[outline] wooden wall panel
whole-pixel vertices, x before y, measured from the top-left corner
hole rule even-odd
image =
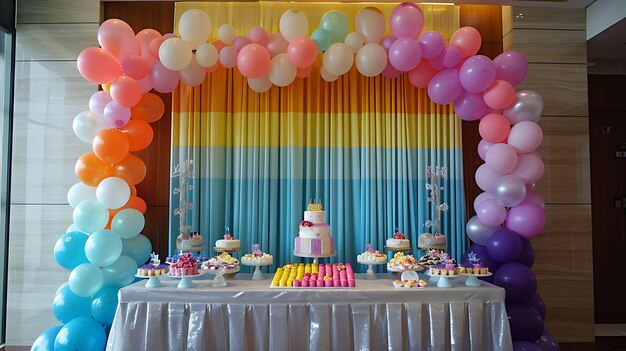
[[[586,22],[585,9],[575,8],[557,8],[535,7],[516,7],[511,7],[511,28],[520,29],[545,29],[568,30],[578,30],[585,31],[586,27]]]
[[[586,39],[586,35],[585,31],[574,31],[526,29],[518,29],[509,33],[504,36],[504,51],[511,50],[514,42],[515,50],[523,52],[529,62],[534,63],[573,63],[586,64],[587,59],[586,55],[587,51]]]

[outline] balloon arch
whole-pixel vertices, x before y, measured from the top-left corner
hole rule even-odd
[[[75,172],[80,181],[68,191],[68,202],[74,208],[73,223],[57,242],[53,251],[57,262],[71,272],[68,282],[59,287],[54,299],[53,312],[62,324],[44,331],[33,344],[33,350],[102,350],[116,309],[118,289],[133,282],[137,267],[148,260],[151,250],[150,241],[140,233],[144,226],[145,202],[137,196],[135,186],[146,176],[146,165],[130,152],[146,149],[153,137],[151,124],[164,114],[164,103],[152,91],[171,93],[181,82],[189,86],[201,85],[207,75],[221,65],[227,68],[236,67],[256,93],[264,93],[274,85],[283,87],[312,74],[312,66],[322,53],[321,77],[330,83],[355,66],[363,76],[395,78],[406,72],[412,85],[427,89],[431,100],[439,104],[454,104],[455,113],[465,121],[479,120],[480,141],[477,152],[485,162],[476,172],[476,182],[483,191],[473,202],[476,213],[467,223],[467,234],[474,243],[465,255],[471,251],[494,272],[493,282],[506,290],[507,308],[515,349],[538,348],[546,350],[559,349],[555,339],[544,329],[545,307],[536,290],[536,280],[530,269],[534,261],[534,251],[529,241],[543,230],[545,222],[542,199],[534,190],[534,184],[543,176],[544,166],[537,150],[544,136],[538,123],[543,105],[541,95],[529,90],[514,91],[527,74],[527,60],[515,50],[506,52],[493,59],[477,54],[481,44],[480,32],[471,27],[458,28],[447,45],[439,32],[422,32],[424,21],[422,10],[415,4],[406,2],[396,6],[389,19],[391,35],[384,36],[388,21],[376,7],[364,7],[355,18],[355,32],[349,32],[348,18],[340,11],[328,11],[309,37],[307,16],[299,10],[287,10],[280,18],[280,33],[268,33],[263,27],[255,27],[244,36],[238,36],[230,23],[219,26],[217,42],[207,43],[212,31],[211,19],[201,10],[189,10],[180,17],[179,36],[145,29],[136,34],[128,24],[116,19],[104,21],[98,31],[99,47],[86,48],[77,59],[78,69],[84,78],[103,87],[89,100],[89,111],[78,114],[73,121],[73,130],[79,139],[92,145],[93,151],[82,155],[76,163]]]

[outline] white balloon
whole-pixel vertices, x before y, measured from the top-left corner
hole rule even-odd
[[[85,200],[96,200],[96,188],[85,184],[81,182],[75,184],[68,190],[67,197],[69,204],[73,209],[81,202]]]
[[[193,55],[191,46],[183,40],[179,38],[169,38],[163,42],[159,49],[159,58],[164,67],[178,72],[188,66],[192,59]]]
[[[185,12],[180,18],[178,27],[181,38],[189,43],[192,49],[196,49],[201,44],[206,43],[210,36],[212,28],[211,21],[207,14],[203,11],[197,9],[193,9]]]
[[[324,66],[323,65],[320,69],[320,74],[322,78],[323,79],[328,82],[332,82],[338,79],[338,75],[333,74],[328,72]]]
[[[189,86],[197,86],[201,85],[204,81],[206,76],[206,70],[197,63],[195,57],[193,57],[190,63],[186,68],[179,72],[180,80],[185,84]]]
[[[92,144],[93,140],[97,133],[104,129],[109,128],[107,123],[102,115],[98,113],[89,111],[79,113],[74,119],[73,122],[73,130],[76,136],[82,141],[87,143]]]
[[[268,75],[270,81],[274,84],[282,87],[286,86],[290,84],[295,80],[297,72],[297,68],[291,64],[286,53],[282,53],[275,56],[272,60],[270,69]]]
[[[100,182],[96,190],[96,197],[99,203],[110,209],[116,209],[125,205],[128,201],[130,197],[130,187],[123,179],[116,177],[108,177]]]
[[[272,83],[268,77],[269,76],[262,76],[264,77],[256,78],[249,78],[248,77],[247,82],[250,88],[254,91],[258,93],[262,93],[267,91],[272,87]]]
[[[198,64],[203,67],[208,68],[214,66],[217,62],[219,58],[219,54],[217,50],[214,45],[210,44],[201,44],[196,50],[196,55],[195,57]]]
[[[291,9],[284,12],[281,17],[279,23],[280,32],[287,41],[290,41],[298,37],[307,36],[308,34],[308,26],[309,28],[308,20],[306,16],[302,11],[295,9]]]
[[[356,30],[362,37],[366,43],[380,43],[385,34],[386,22],[384,15],[378,8],[372,7],[365,7],[357,15],[355,19],[355,26]]]
[[[384,71],[387,63],[387,53],[381,45],[372,43],[369,43],[360,48],[356,56],[356,66],[358,71],[365,76],[372,77],[379,75]]]
[[[325,52],[323,56],[323,64],[328,72],[338,76],[342,75],[348,72],[352,66],[354,60],[354,56],[351,48],[347,45],[343,43],[334,43]]]
[[[346,45],[347,45],[352,49],[353,53],[357,53],[359,50],[363,45],[363,39],[359,34],[355,32],[350,32],[346,37],[344,41]]]
[[[218,29],[218,36],[221,41],[226,44],[231,44],[234,40],[236,38],[236,34],[235,30],[233,26],[229,24],[222,24]]]

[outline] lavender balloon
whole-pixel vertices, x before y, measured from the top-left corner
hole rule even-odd
[[[518,260],[523,251],[524,246],[519,235],[513,231],[502,228],[494,231],[488,238],[485,245],[490,256],[495,260],[502,263],[512,262]]]
[[[410,71],[418,65],[421,59],[421,49],[417,41],[409,38],[401,38],[397,40],[390,46],[388,56],[390,63],[399,71],[403,72]]]
[[[475,174],[475,179],[478,186],[484,191],[488,192],[492,192],[494,188],[495,183],[502,175],[491,170],[487,164],[482,164],[477,170]]]
[[[488,226],[495,227],[501,225],[507,217],[507,212],[505,208],[495,200],[486,200],[478,206],[477,216],[479,220],[483,223]]]
[[[530,239],[538,235],[544,229],[545,223],[545,215],[543,209],[533,205],[525,204],[521,204],[510,209],[506,217],[506,226],[507,228],[517,232],[521,236]]]
[[[419,44],[422,50],[422,57],[426,59],[433,59],[439,56],[443,51],[446,45],[443,36],[438,32],[430,31],[422,34],[418,41]]]
[[[492,60],[485,56],[481,55],[478,55],[471,57],[464,62],[460,69],[459,77],[462,85],[468,92],[479,93],[489,88],[494,81],[496,76],[496,69]]]
[[[503,110],[503,115],[514,125],[523,121],[530,121],[537,122],[540,120],[543,107],[543,100],[540,94],[531,90],[523,90],[516,93],[516,99],[513,105]]]
[[[397,38],[404,38],[402,37],[410,38],[414,40],[419,36],[423,28],[424,22],[424,17],[420,8],[413,3],[405,2],[398,5],[392,12],[389,19],[391,32]]]
[[[528,70],[528,63],[524,55],[516,51],[507,51],[496,57],[493,62],[496,68],[496,80],[505,80],[515,87],[522,82],[526,75]]]
[[[110,94],[104,91],[98,91],[92,95],[89,101],[89,107],[90,111],[99,113],[100,115],[104,114],[104,109],[107,104],[112,101]]]
[[[518,205],[525,199],[527,192],[526,186],[520,177],[513,175],[504,175],[498,179],[494,185],[494,196],[498,203],[499,203],[506,207],[513,207]]]
[[[449,104],[456,100],[460,95],[463,90],[458,78],[458,71],[455,69],[446,69],[437,73],[431,80],[428,86],[428,95],[433,102],[443,105]]]
[[[495,199],[495,197],[492,193],[488,192],[484,192],[480,194],[475,198],[473,205],[474,210],[476,211],[479,205],[486,200]]]
[[[545,204],[541,196],[536,193],[532,191],[529,191],[527,186],[527,193],[525,198],[522,204],[528,204],[536,206],[542,208],[544,208]]]
[[[478,153],[480,158],[484,161],[486,157],[486,154],[489,148],[494,145],[494,144],[482,138],[478,145]]]
[[[447,45],[449,46],[446,46],[443,52],[442,61],[443,66],[447,68],[455,68],[460,61],[461,57],[461,51],[455,46]]]
[[[396,39],[392,36],[385,36],[384,38],[383,36],[382,42],[381,44],[384,49],[388,52],[391,46],[395,41]]]
[[[534,275],[528,267],[520,263],[507,263],[501,266],[494,275],[494,284],[503,287],[506,291],[506,303],[526,303],[530,301],[536,292],[537,283]]]
[[[127,124],[130,120],[131,116],[131,109],[123,107],[116,102],[112,101],[105,106],[103,115],[108,125],[112,128],[121,128]]]
[[[484,224],[479,220],[477,216],[473,216],[466,224],[466,231],[468,236],[473,242],[485,246],[488,238],[500,227],[491,227]]]
[[[506,307],[513,341],[525,341],[533,343],[541,337],[544,329],[544,323],[538,311],[531,307],[525,304],[511,304]]]
[[[485,163],[488,165],[490,169],[497,173],[504,174],[508,173],[514,169],[517,163],[517,154],[515,150],[511,145],[504,143],[497,143],[492,146],[487,152],[485,158]]]
[[[537,181],[543,176],[545,169],[544,163],[543,162],[538,154],[534,152],[530,153],[524,154],[518,154],[518,159],[516,167],[509,173],[519,176],[527,184],[535,183]]]
[[[487,109],[487,106],[484,101],[482,94],[471,93],[464,90],[459,97],[454,101],[454,110],[457,115],[462,119],[466,121],[471,121],[479,119],[484,116]]]

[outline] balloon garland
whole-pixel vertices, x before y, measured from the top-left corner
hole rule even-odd
[[[55,245],[55,258],[61,266],[72,271],[68,283],[61,286],[55,295],[53,309],[58,321],[66,324],[45,330],[33,344],[33,350],[95,350],[104,348],[107,328],[111,324],[117,303],[117,289],[132,282],[136,268],[148,259],[151,249],[150,241],[140,233],[144,225],[145,202],[136,195],[135,185],[142,181],[146,173],[145,163],[129,152],[142,150],[150,144],[153,134],[150,125],[162,116],[165,108],[161,99],[148,91],[171,93],[181,82],[188,86],[197,86],[220,65],[227,68],[237,68],[254,92],[263,93],[275,86],[288,87],[295,79],[310,76],[315,60],[323,55],[319,75],[329,83],[350,71],[353,65],[364,76],[394,78],[406,73],[412,86],[427,89],[431,101],[440,104],[453,104],[457,116],[466,121],[480,120],[478,155],[486,162],[476,170],[476,182],[483,191],[474,201],[476,215],[467,221],[467,234],[473,243],[463,259],[471,252],[494,272],[493,282],[506,290],[507,311],[516,348],[537,346],[545,350],[558,349],[558,342],[544,329],[545,307],[536,290],[536,279],[530,268],[534,261],[534,251],[529,241],[543,230],[545,223],[542,198],[534,192],[534,185],[543,175],[544,165],[537,150],[544,136],[538,123],[543,107],[542,96],[531,90],[514,91],[527,74],[528,64],[522,53],[508,51],[493,59],[478,54],[481,43],[480,33],[470,26],[458,29],[447,44],[439,32],[423,32],[424,14],[416,4],[405,2],[396,7],[388,20],[392,35],[385,36],[386,18],[376,7],[364,7],[355,18],[355,32],[349,32],[348,18],[339,11],[328,11],[310,36],[308,19],[302,11],[291,9],[281,15],[278,34],[257,26],[239,37],[231,24],[222,24],[217,31],[218,39],[210,44],[211,19],[201,10],[187,10],[179,20],[179,36],[145,29],[136,34],[125,22],[115,19],[104,21],[98,31],[99,48],[89,48],[80,53],[76,64],[83,78],[102,86],[103,90],[92,95],[88,111],[78,114],[72,125],[78,139],[93,145],[93,151],[82,155],[76,163],[75,172],[80,181],[68,191],[68,202],[74,209],[73,224]]]

